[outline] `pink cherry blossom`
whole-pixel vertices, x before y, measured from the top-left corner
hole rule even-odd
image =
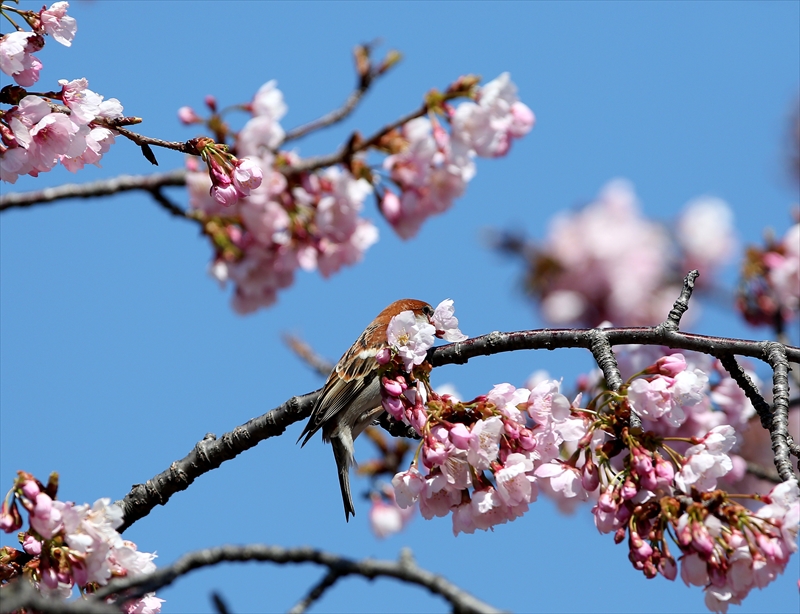
[[[605,186],[596,200],[579,211],[561,214],[551,222],[547,240],[538,249],[544,259],[555,261],[558,266],[552,274],[541,279],[536,290],[542,301],[542,312],[555,324],[581,323],[594,326],[606,320],[620,326],[648,325],[654,321],[660,321],[671,306],[672,300],[667,293],[676,291],[668,289],[669,264],[663,255],[669,252],[670,239],[663,226],[642,218],[636,196],[631,185],[624,180],[615,180]],[[571,308],[563,310],[563,292],[569,293]],[[556,301],[560,307],[551,307],[550,301]]]
[[[462,194],[468,181],[474,176],[474,166],[467,151],[460,146],[451,146],[450,139],[438,123],[432,123],[430,119],[423,117],[408,121],[403,127],[402,132],[409,145],[404,151],[387,157],[382,165],[391,172],[391,178],[403,191],[399,197],[387,190],[382,199],[383,212],[387,220],[402,238],[409,238],[415,235],[423,223],[429,216],[443,212],[451,206],[453,200]]]
[[[499,442],[503,427],[501,419],[495,415],[485,420],[478,420],[471,429],[474,437],[470,442],[470,448],[468,451],[468,463],[480,471],[487,469],[492,461],[496,460],[499,450]]]
[[[409,470],[396,474],[392,480],[397,505],[403,508],[408,508],[416,501],[425,486],[425,480],[419,473],[415,466],[412,465]]]
[[[453,299],[445,299],[435,308],[434,313],[431,319],[436,329],[436,334],[447,341],[452,342],[458,342],[466,340],[468,337],[461,332],[458,327],[458,320],[454,315]]]
[[[68,2],[55,2],[47,9],[43,9],[40,13],[40,18],[43,30],[47,34],[51,36],[58,42],[66,46],[70,46],[77,30],[77,24],[74,18],[66,14],[69,4]]]
[[[510,147],[512,138],[518,138],[529,132],[533,126],[535,119],[530,109],[518,100],[515,85],[511,81],[508,73],[503,73],[499,77],[480,88],[476,102],[464,102],[457,107],[452,119],[454,138],[483,157],[498,157],[506,154]]]
[[[14,79],[19,86],[28,87],[34,84],[38,79],[42,64],[33,54],[44,46],[44,39],[39,35],[33,32],[15,31],[0,37],[0,70]]]
[[[428,349],[434,345],[434,339],[435,327],[428,323],[426,318],[418,319],[412,311],[405,311],[392,318],[387,329],[387,341],[396,348],[408,372],[412,370],[413,366],[421,364],[425,360]]]
[[[533,468],[533,462],[522,454],[514,453],[507,457],[502,469],[495,473],[498,494],[507,505],[513,506],[522,502],[529,503],[535,499],[534,483],[535,479],[533,475],[529,475]]]
[[[722,425],[712,429],[702,441],[686,451],[684,464],[680,471],[675,477],[675,483],[684,492],[689,493],[691,485],[702,491],[709,491],[716,487],[716,479],[728,473],[732,468],[732,462],[727,453],[736,441],[734,429],[728,425]]]

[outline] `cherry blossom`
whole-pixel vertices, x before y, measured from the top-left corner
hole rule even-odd
[[[510,148],[512,139],[524,136],[532,129],[535,119],[532,111],[517,98],[517,89],[506,72],[486,84],[478,91],[475,102],[463,102],[456,109],[452,117],[453,137],[481,157],[497,157],[505,155]]]
[[[47,9],[43,9],[40,13],[40,18],[42,27],[45,33],[51,36],[58,42],[66,46],[71,46],[72,41],[77,31],[77,21],[66,13],[70,3],[61,1],[63,2],[56,2]]]
[[[406,370],[410,372],[413,366],[421,364],[426,357],[428,349],[433,346],[436,329],[426,321],[419,321],[412,311],[405,311],[392,318],[387,329],[387,339],[390,345],[394,346],[402,360]]]
[[[461,332],[458,327],[458,320],[454,315],[453,299],[444,299],[435,309],[432,317],[432,321],[437,330],[437,335],[449,342],[458,342],[466,340],[468,337]]]

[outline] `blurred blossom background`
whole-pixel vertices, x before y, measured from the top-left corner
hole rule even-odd
[[[275,78],[288,109],[280,124],[288,130],[340,106],[355,84],[351,47],[379,39],[375,57],[393,48],[403,52],[403,62],[375,84],[356,113],[341,124],[292,143],[301,157],[330,153],[356,129],[367,135],[419,106],[429,88],[443,89],[463,74],[480,73],[487,82],[507,70],[537,123],[502,159],[476,159],[476,175],[450,210],[425,222],[415,238],[401,240],[368,197],[363,212],[380,234],[361,262],[330,277],[301,272],[273,306],[243,317],[231,310],[229,294],[208,273],[212,250],[194,226],[170,217],[143,193],[45,205],[0,214],[0,478],[7,489],[20,468],[43,479],[53,470],[62,476],[59,497],[85,503],[105,496],[118,499],[183,456],[208,432],[222,433],[324,382],[281,341],[285,332],[301,337],[325,358],[336,360],[380,309],[399,297],[454,301],[462,330],[470,336],[548,326],[647,325],[663,321],[688,268],[700,268],[699,290],[683,329],[715,335],[767,340],[775,335],[771,297],[753,272],[754,301],[738,300],[753,327],[734,308],[742,263],[768,263],[768,282],[791,304],[794,269],[798,184],[798,103],[800,88],[800,4],[787,2],[645,3],[284,3],[72,2],[79,30],[70,49],[49,42],[41,52],[41,89],[55,88],[57,79],[88,78],[91,90],[121,100],[126,114],[143,117],[139,132],[172,141],[199,135],[178,121],[178,108],[188,105],[200,110],[208,93],[222,106],[249,102],[263,83]],[[630,567],[626,549],[596,531],[587,505],[565,516],[543,495],[524,517],[486,533],[453,537],[449,518],[411,520],[405,531],[379,540],[369,529],[368,481],[353,479],[357,518],[344,525],[331,450],[317,439],[301,450],[295,443],[300,424],[199,479],[124,533],[164,566],[189,550],[229,543],[310,545],[355,558],[395,558],[407,544],[421,566],[442,575],[498,608],[515,611],[624,611],[703,612],[702,591],[660,578],[648,581]],[[160,593],[166,612],[211,612],[210,590],[218,590],[236,613],[288,610],[322,575],[316,568],[234,564],[195,572]],[[590,354],[579,349],[501,355],[435,370],[433,385],[450,385],[468,399],[504,381],[521,386],[534,372],[545,370],[569,392],[578,376],[594,368]],[[316,606],[321,612],[445,611],[443,600],[388,580],[368,581],[345,579]],[[132,144],[120,138],[101,163],[73,175],[62,168],[1,187],[6,192],[155,171]],[[796,558],[782,577],[732,612],[797,612]],[[791,344],[800,344],[796,309],[784,311],[783,331]],[[162,171],[185,164],[177,152],[155,151]],[[365,463],[375,452],[368,438],[358,441],[356,457]],[[765,256],[765,231],[784,252]],[[186,189],[169,188],[170,198],[186,206]]]

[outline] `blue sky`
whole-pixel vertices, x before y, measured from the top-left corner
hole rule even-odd
[[[70,11],[78,20],[78,35],[69,50],[49,40],[43,52],[42,88],[54,87],[57,79],[87,77],[93,90],[123,102],[126,114],[144,117],[141,133],[178,141],[197,135],[177,122],[176,109],[187,104],[199,109],[207,93],[224,105],[247,101],[264,81],[277,79],[289,108],[283,127],[297,126],[341,104],[354,84],[350,53],[354,44],[379,39],[404,53],[403,63],[376,86],[353,117],[334,129],[296,142],[301,156],[329,152],[355,129],[368,133],[418,106],[424,93],[471,72],[491,79],[508,70],[538,124],[503,160],[479,160],[476,177],[451,212],[429,221],[417,238],[404,243],[368,210],[382,236],[362,263],[328,280],[302,273],[274,308],[243,318],[231,312],[227,295],[206,274],[210,249],[192,225],[171,218],[141,194],[85,202],[69,201],[0,215],[0,481],[8,489],[17,470],[61,474],[61,498],[84,502],[106,496],[116,500],[187,453],[207,432],[221,434],[322,382],[283,346],[282,332],[298,333],[323,355],[336,359],[383,306],[403,295],[430,301],[453,297],[463,330],[471,335],[544,326],[517,288],[519,269],[483,247],[480,234],[489,227],[520,228],[541,239],[554,212],[588,201],[613,177],[632,180],[647,215],[667,223],[693,197],[709,193],[731,204],[742,245],[759,241],[765,226],[783,234],[800,194],[786,171],[789,120],[800,95],[800,2],[618,3],[459,3],[73,2]],[[701,612],[702,592],[660,579],[648,581],[630,567],[625,549],[596,532],[587,508],[568,518],[542,499],[520,520],[487,533],[452,538],[449,519],[416,520],[400,535],[380,542],[367,530],[367,502],[356,499],[357,518],[344,525],[331,450],[316,440],[301,450],[295,443],[300,423],[283,437],[263,443],[196,482],[125,533],[145,551],[158,551],[157,563],[168,564],[186,551],[227,543],[308,544],[351,557],[396,558],[402,546],[410,546],[420,565],[446,577],[499,608],[523,612]],[[194,573],[162,593],[166,612],[211,612],[210,590],[219,590],[236,613],[288,610],[323,573],[318,569],[247,564]],[[521,385],[530,372],[544,368],[567,382],[592,365],[585,351],[502,355],[436,371],[433,383],[453,382],[467,397],[505,381]],[[348,579],[326,596],[315,611],[447,611],[442,600],[392,581]],[[19,190],[153,171],[134,146],[120,139],[97,168],[73,176],[61,169],[13,185]],[[782,578],[732,612],[797,612],[797,557]],[[763,339],[768,331],[747,328],[723,309],[709,305],[692,331]],[[182,165],[180,154],[156,151],[162,171]],[[369,458],[370,443],[359,442],[357,457]],[[735,281],[735,265],[722,274],[729,288]],[[171,197],[185,205],[186,193],[176,188]]]

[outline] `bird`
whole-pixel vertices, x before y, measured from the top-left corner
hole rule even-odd
[[[303,440],[301,448],[321,429],[323,441],[332,444],[347,523],[351,514],[355,516],[349,481],[349,468],[355,463],[353,442],[371,423],[383,413],[377,353],[388,346],[387,329],[393,317],[405,311],[412,311],[417,319],[429,324],[435,310],[426,302],[414,299],[402,299],[394,302],[380,312],[339,360],[329,376],[318,397],[306,426],[297,441]]]

